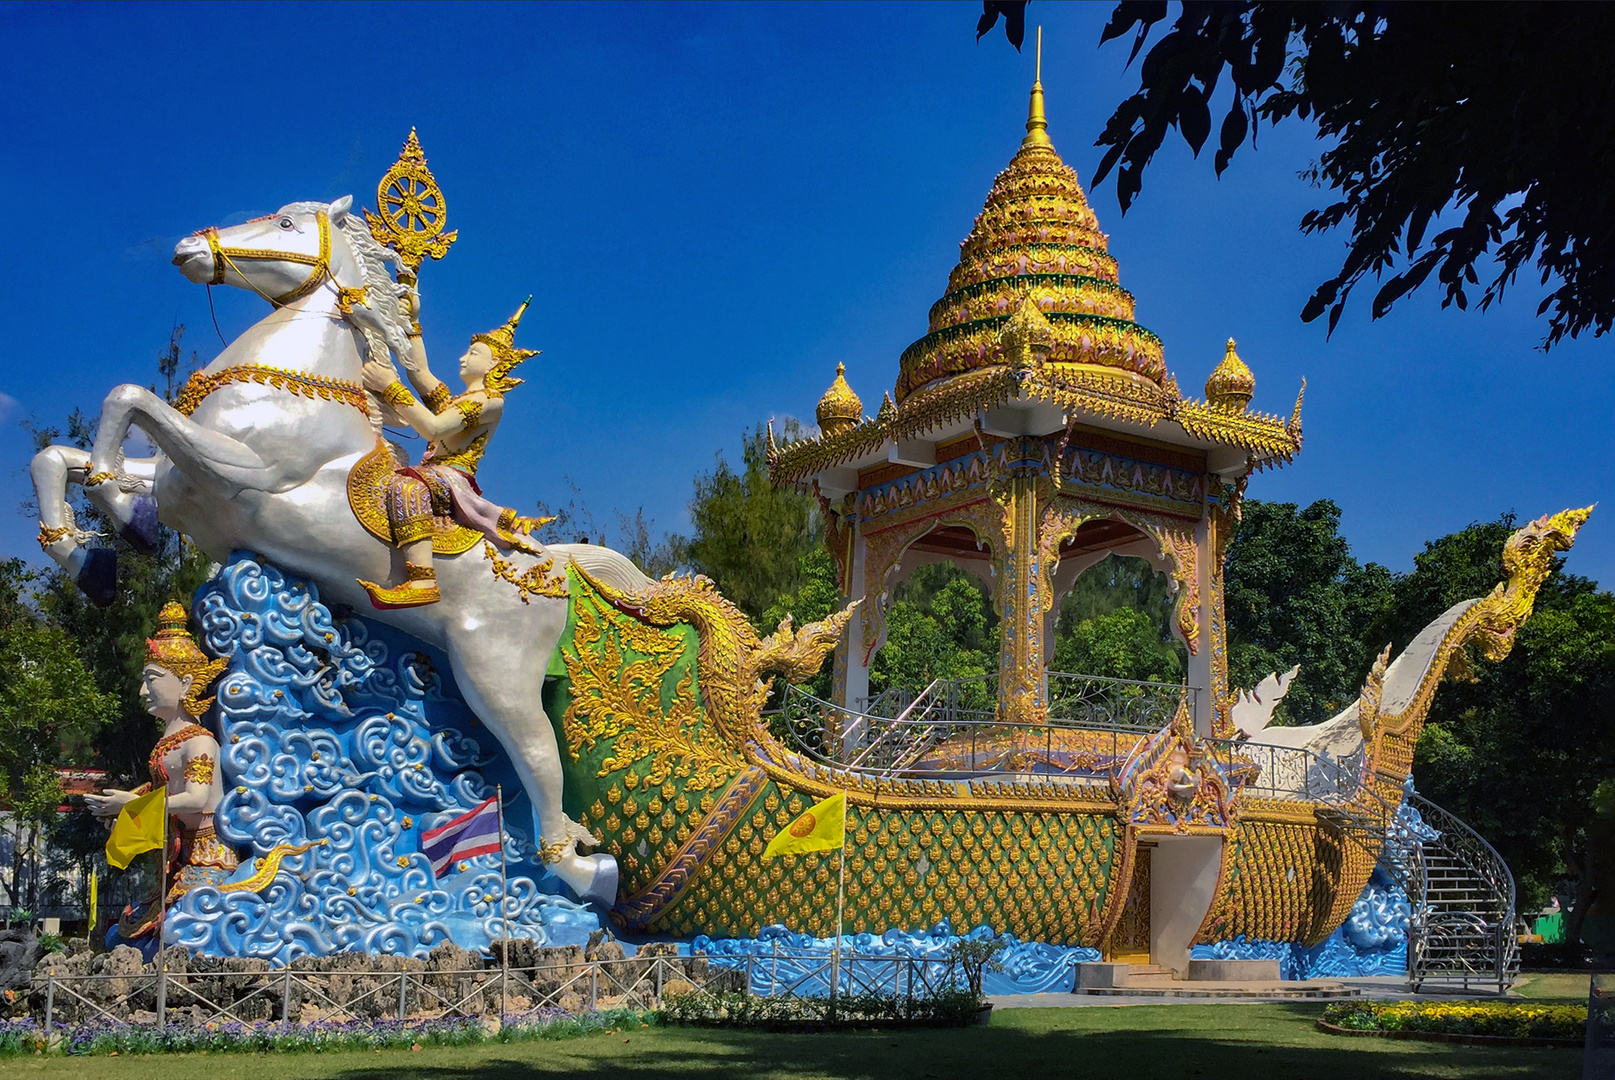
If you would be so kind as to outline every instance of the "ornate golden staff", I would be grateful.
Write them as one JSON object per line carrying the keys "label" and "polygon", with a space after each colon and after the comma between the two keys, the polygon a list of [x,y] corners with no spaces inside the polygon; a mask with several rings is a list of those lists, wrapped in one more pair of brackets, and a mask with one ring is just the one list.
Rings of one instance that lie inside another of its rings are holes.
{"label": "ornate golden staff", "polygon": [[402,264],[398,276],[401,283],[412,285],[416,282],[420,265],[427,256],[439,261],[457,239],[457,230],[444,232],[447,219],[446,205],[442,192],[429,168],[415,129],[413,126],[399,157],[382,178],[377,189],[379,213],[364,209],[365,218],[374,239],[398,253]]}

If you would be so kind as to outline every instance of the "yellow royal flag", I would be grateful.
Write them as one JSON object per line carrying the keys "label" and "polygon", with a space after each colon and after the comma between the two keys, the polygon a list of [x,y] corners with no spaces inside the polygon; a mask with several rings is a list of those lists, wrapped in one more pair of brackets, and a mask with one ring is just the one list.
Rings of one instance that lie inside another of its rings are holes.
{"label": "yellow royal flag", "polygon": [[87,920],[88,929],[87,936],[94,930],[98,909],[98,879],[97,870],[93,865],[90,873]]}
{"label": "yellow royal flag", "polygon": [[787,854],[840,849],[845,844],[846,794],[839,792],[807,809],[772,838],[763,853],[764,858]]}
{"label": "yellow royal flag", "polygon": [[165,838],[166,789],[160,788],[150,793],[132,800],[124,805],[114,825],[105,847],[106,858],[112,867],[126,869],[134,857],[147,851],[161,849]]}

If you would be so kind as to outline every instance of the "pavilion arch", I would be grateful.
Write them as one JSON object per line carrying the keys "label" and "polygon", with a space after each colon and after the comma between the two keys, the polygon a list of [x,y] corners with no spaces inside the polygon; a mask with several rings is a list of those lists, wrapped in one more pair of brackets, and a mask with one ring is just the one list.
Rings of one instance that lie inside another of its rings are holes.
{"label": "pavilion arch", "polygon": [[884,643],[887,631],[886,614],[892,600],[892,590],[918,566],[941,563],[951,564],[979,578],[986,586],[991,597],[995,592],[995,563],[1004,547],[1002,516],[996,504],[985,499],[973,504],[882,530],[867,537],[863,565],[863,595],[867,602],[862,621],[862,666],[866,669],[875,651]]}
{"label": "pavilion arch", "polygon": [[1058,496],[1045,507],[1040,532],[1040,568],[1045,576],[1041,587],[1045,640],[1051,642],[1061,600],[1083,572],[1113,554],[1141,557],[1157,571],[1171,575],[1175,593],[1173,631],[1192,657],[1199,651],[1202,611],[1196,522],[1158,513],[1092,503]]}

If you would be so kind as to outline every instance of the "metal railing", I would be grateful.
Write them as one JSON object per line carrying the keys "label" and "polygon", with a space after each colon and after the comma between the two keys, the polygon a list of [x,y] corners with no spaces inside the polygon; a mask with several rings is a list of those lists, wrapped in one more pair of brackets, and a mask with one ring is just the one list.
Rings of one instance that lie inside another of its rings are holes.
{"label": "metal railing", "polygon": [[318,971],[289,968],[256,972],[144,971],[132,974],[61,974],[52,969],[35,976],[31,1003],[48,1037],[53,1030],[84,1025],[200,1027],[212,1024],[315,1023],[498,1017],[505,1020],[616,1008],[656,1009],[674,995],[739,992],[768,997],[811,997],[870,994],[912,1000],[965,986],[963,971],[955,961],[938,957],[786,949],[775,948],[770,954],[655,956],[489,968],[431,971]]}
{"label": "metal railing", "polygon": [[774,949],[771,953],[753,953],[733,956],[709,955],[705,957],[714,968],[723,967],[742,977],[746,991],[756,996],[829,997],[833,986],[838,995],[874,994],[899,998],[918,998],[966,986],[962,970],[955,962],[943,957],[882,954],[862,954],[845,949],[838,959],[831,950]]}
{"label": "metal railing", "polygon": [[1392,806],[1368,785],[1361,755],[1338,762],[1301,748],[1222,740],[1205,740],[1206,751],[1242,783],[1246,796],[1310,802],[1342,836],[1372,854],[1409,896],[1408,975],[1414,989],[1495,987],[1500,994],[1512,983],[1519,967],[1515,882],[1505,862],[1490,844],[1460,819],[1414,792],[1405,796],[1405,805]]}
{"label": "metal railing", "polygon": [[[1088,732],[1083,748],[1090,763],[1096,746],[1102,759],[1128,753],[1139,738],[1167,724],[1185,698],[1192,712],[1198,703],[1199,689],[1182,685],[1057,673],[1048,673],[1049,720],[1037,723],[1002,721],[996,716],[996,674],[961,680],[934,680],[917,695],[895,688],[874,697],[862,712],[824,701],[795,686],[785,685],[767,715],[771,728],[794,749],[827,764],[882,776],[963,776],[991,772],[1070,773],[1073,768],[1061,764],[1060,753],[1070,739],[1064,732]],[[952,748],[937,761],[926,760],[933,752]]]}
{"label": "metal railing", "polygon": [[[1192,715],[1198,706],[1200,687],[1075,673],[1046,671],[1044,683],[1049,719],[1068,725],[1156,730],[1172,720],[1184,696]],[[951,719],[993,719],[998,698],[998,674],[991,673],[957,680],[935,679],[919,695],[904,687],[891,687],[867,699],[854,701],[855,708],[844,710],[850,715],[876,719],[897,717],[923,695],[932,695],[942,702]]]}
{"label": "metal railing", "polygon": [[569,1014],[611,1008],[658,1008],[666,995],[745,989],[744,974],[701,958],[658,955],[614,960],[579,961],[521,967],[430,971],[316,971],[291,968],[249,973],[143,972],[136,974],[59,974],[52,969],[33,978],[33,1006],[48,1034],[54,1026],[90,1024],[202,1026],[211,1023],[314,1022],[498,1017],[512,1019],[559,1010]]}
{"label": "metal railing", "polygon": [[1413,841],[1419,845],[1425,880],[1423,896],[1423,932],[1416,944],[1410,937],[1410,955],[1417,947],[1417,956],[1409,956],[1416,987],[1432,985],[1465,989],[1495,984],[1501,993],[1512,983],[1519,967],[1519,945],[1516,930],[1516,885],[1505,861],[1487,841],[1453,814],[1417,794],[1408,795],[1408,804],[1419,814],[1423,828],[1414,831]]}

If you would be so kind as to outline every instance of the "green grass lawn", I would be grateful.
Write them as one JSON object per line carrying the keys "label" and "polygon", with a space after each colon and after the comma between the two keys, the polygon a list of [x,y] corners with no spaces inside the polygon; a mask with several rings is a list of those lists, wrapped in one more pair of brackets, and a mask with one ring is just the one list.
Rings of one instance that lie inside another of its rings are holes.
{"label": "green grass lawn", "polygon": [[1312,1025],[1320,1007],[1312,1004],[1097,1007],[1001,1011],[986,1028],[797,1035],[683,1028],[639,1029],[568,1040],[425,1050],[328,1054],[234,1055],[14,1059],[0,1062],[0,1077],[92,1077],[96,1080],[299,1080],[316,1077],[349,1080],[505,1080],[552,1076],[671,1080],[717,1077],[763,1080],[823,1080],[827,1078],[901,1078],[905,1080],[996,1080],[999,1076],[1091,1080],[1408,1080],[1415,1078],[1566,1080],[1580,1076],[1581,1056],[1577,1050],[1472,1047],[1327,1036]]}
{"label": "green grass lawn", "polygon": [[1521,975],[1512,989],[1527,999],[1535,1000],[1585,1004],[1588,1000],[1589,978],[1588,972],[1551,972],[1547,973],[1530,973]]}

